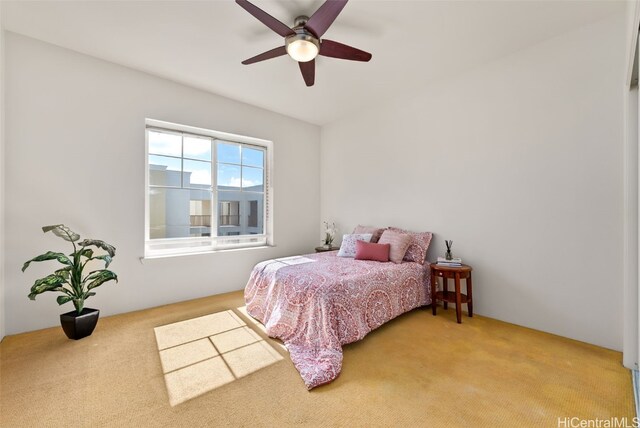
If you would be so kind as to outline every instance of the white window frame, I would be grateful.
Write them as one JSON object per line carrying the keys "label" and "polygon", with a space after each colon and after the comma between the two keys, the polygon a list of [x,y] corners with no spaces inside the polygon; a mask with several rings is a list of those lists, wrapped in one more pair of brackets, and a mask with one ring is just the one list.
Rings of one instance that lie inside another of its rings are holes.
{"label": "white window frame", "polygon": [[[168,122],[146,118],[145,123],[145,213],[144,258],[153,258],[192,254],[198,254],[223,250],[250,248],[275,245],[273,235],[273,141],[261,139]],[[253,145],[265,150],[264,179],[263,235],[247,235],[171,238],[164,238],[150,239],[150,218],[149,191],[150,187],[149,166],[149,150],[148,131],[155,128],[167,132],[177,132],[212,138],[212,205],[213,209],[211,229],[213,233],[217,234],[218,219],[217,158],[216,141],[221,140],[226,142]]]}

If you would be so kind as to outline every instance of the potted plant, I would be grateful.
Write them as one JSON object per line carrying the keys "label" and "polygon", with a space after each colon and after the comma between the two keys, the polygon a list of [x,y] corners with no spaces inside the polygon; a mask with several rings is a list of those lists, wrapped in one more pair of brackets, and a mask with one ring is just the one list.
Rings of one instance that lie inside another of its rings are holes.
{"label": "potted plant", "polygon": [[[107,269],[115,255],[115,247],[100,240],[86,239],[78,243],[81,236],[62,224],[42,227],[44,233],[50,231],[57,236],[72,244],[74,251],[67,256],[63,253],[49,251],[24,263],[22,269],[23,273],[32,262],[38,262],[50,260],[56,260],[64,266],[51,274],[35,281],[28,296],[32,301],[38,295],[44,292],[51,291],[63,293],[57,299],[57,304],[62,305],[72,301],[76,310],[60,315],[62,327],[68,338],[76,340],[91,335],[97,323],[100,310],[84,307],[85,300],[96,294],[93,290],[106,282],[113,280],[118,281],[116,274]],[[92,270],[85,274],[84,270],[90,262],[96,260],[104,263],[104,268]],[[107,254],[95,255],[93,249],[88,247],[104,250]]]}
{"label": "potted plant", "polygon": [[329,223],[325,221],[324,223],[325,229],[324,235],[323,246],[328,249],[330,249],[334,240],[337,229],[336,228],[335,223],[329,224]]}

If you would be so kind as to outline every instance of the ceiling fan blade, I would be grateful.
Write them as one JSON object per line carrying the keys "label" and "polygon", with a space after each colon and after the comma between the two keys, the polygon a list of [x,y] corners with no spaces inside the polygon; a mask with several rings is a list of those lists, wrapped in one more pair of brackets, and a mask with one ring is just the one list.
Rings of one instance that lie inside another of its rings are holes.
{"label": "ceiling fan blade", "polygon": [[357,61],[368,62],[373,56],[369,53],[358,49],[341,43],[325,39],[322,39],[320,48],[319,55],[336,58]]}
{"label": "ceiling fan blade", "polygon": [[315,59],[307,62],[299,62],[299,66],[305,82],[307,87],[313,86],[315,78]]}
{"label": "ceiling fan blade", "polygon": [[283,23],[256,6],[246,0],[237,0],[235,2],[272,30],[283,37],[296,34],[293,30]]}
{"label": "ceiling fan blade", "polygon": [[246,60],[242,61],[242,64],[247,65],[277,57],[287,54],[285,46],[281,46],[262,53]]}
{"label": "ceiling fan blade", "polygon": [[313,33],[318,38],[324,34],[334,21],[346,4],[348,0],[327,0],[310,18],[306,23],[304,27]]}

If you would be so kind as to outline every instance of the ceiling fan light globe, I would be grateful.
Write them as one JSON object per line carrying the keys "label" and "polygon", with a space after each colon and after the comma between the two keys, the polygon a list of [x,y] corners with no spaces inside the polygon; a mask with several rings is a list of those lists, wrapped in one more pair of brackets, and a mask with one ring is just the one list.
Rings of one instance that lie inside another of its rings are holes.
{"label": "ceiling fan light globe", "polygon": [[320,46],[319,40],[302,28],[295,28],[296,34],[285,38],[285,44],[286,50],[290,57],[296,61],[301,62],[308,62],[313,60],[318,55]]}
{"label": "ceiling fan light globe", "polygon": [[319,48],[313,42],[306,40],[295,40],[287,45],[287,52],[291,58],[299,62],[307,62],[313,60],[317,56],[319,52]]}

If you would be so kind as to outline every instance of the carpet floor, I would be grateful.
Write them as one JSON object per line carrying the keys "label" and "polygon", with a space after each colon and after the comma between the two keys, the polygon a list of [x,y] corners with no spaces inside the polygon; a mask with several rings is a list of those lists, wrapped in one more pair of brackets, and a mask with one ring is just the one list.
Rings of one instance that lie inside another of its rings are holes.
{"label": "carpet floor", "polygon": [[[0,427],[107,427],[320,426],[539,427],[557,427],[564,418],[583,420],[626,418],[630,425],[635,414],[630,372],[621,366],[621,353],[479,316],[465,317],[460,325],[455,322],[455,310],[441,311],[434,317],[429,309],[418,309],[401,316],[369,334],[364,340],[344,347],[343,373],[332,383],[308,392],[284,349],[278,342],[267,338],[262,329],[244,313],[241,291],[101,319],[92,336],[78,341],[67,340],[59,327],[6,337],[0,344]],[[241,334],[235,336],[221,328],[211,332],[211,340],[190,333],[214,314]],[[231,374],[211,387],[206,387],[207,368],[224,367]],[[201,373],[198,393],[183,382]],[[200,353],[202,361],[190,361]]]}

